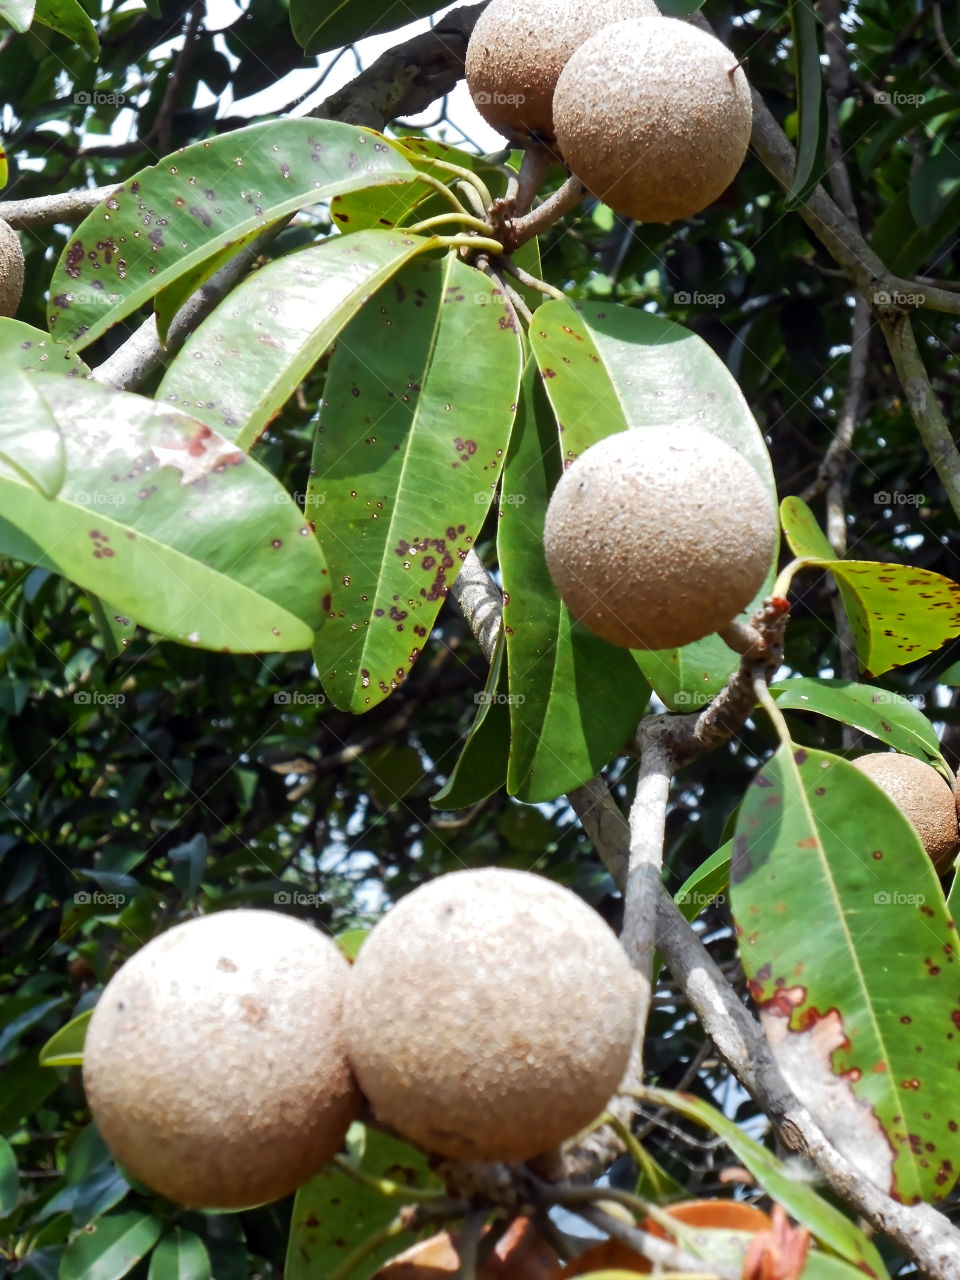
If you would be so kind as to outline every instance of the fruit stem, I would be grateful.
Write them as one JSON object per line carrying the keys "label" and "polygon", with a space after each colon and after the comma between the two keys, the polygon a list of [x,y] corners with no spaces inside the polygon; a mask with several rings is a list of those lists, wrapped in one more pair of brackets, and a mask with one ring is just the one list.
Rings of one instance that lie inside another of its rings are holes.
{"label": "fruit stem", "polygon": [[510,218],[508,209],[502,206],[500,213],[508,252],[512,252],[528,240],[543,232],[580,203],[586,193],[586,187],[574,174],[563,185],[534,210],[518,218]]}
{"label": "fruit stem", "polygon": [[513,179],[508,190],[508,197],[512,194],[514,198],[513,217],[518,218],[527,213],[535,197],[544,183],[549,166],[558,158],[543,142],[532,140],[525,149],[516,182],[515,190],[513,190]]}
{"label": "fruit stem", "polygon": [[[475,189],[483,204],[483,208],[487,210],[494,201],[489,190],[479,176],[466,168],[433,158],[429,161],[431,166],[456,176]],[[424,173],[422,176],[427,177]]]}
{"label": "fruit stem", "polygon": [[[423,182],[450,203],[456,212],[469,216],[469,212],[455,193],[449,186],[432,175],[420,172],[419,176]],[[485,207],[481,209],[481,213],[485,212]]]}
{"label": "fruit stem", "polygon": [[565,301],[567,296],[560,290],[520,268],[509,259],[505,259],[503,263],[504,270],[525,286],[558,300]]}
{"label": "fruit stem", "polygon": [[793,577],[800,570],[811,567],[822,568],[829,568],[830,562],[822,558],[816,557],[800,557],[787,564],[777,577],[772,592],[774,596],[786,597],[789,592]]}
{"label": "fruit stem", "polygon": [[463,248],[473,250],[485,250],[498,256],[503,254],[503,246],[497,241],[485,236],[463,234],[465,235],[439,236],[435,238],[437,247],[450,248]]}
{"label": "fruit stem", "polygon": [[451,213],[436,215],[403,229],[413,234],[418,234],[442,224],[457,221],[465,228],[474,230],[482,234],[489,235],[491,229],[489,224],[467,213]]}

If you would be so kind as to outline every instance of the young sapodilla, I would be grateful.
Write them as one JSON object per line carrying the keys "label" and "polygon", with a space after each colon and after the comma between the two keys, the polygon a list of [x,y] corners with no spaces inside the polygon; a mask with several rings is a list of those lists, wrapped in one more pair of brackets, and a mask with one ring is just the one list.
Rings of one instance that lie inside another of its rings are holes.
{"label": "young sapodilla", "polygon": [[190,920],[153,939],[122,966],[105,988],[91,1018],[84,1050],[83,1079],[94,1122],[114,1155],[132,1174],[166,1197],[192,1207],[241,1208],[284,1197],[319,1170],[338,1150],[360,1103],[347,1060],[339,1017],[350,966],[333,942],[305,923],[272,911],[232,910]]}
{"label": "young sapodilla", "polygon": [[571,891],[530,873],[494,868],[450,873],[418,888],[389,911],[367,937],[351,973],[344,1018],[351,1064],[376,1116],[429,1151],[460,1160],[521,1161],[551,1149],[597,1117],[617,1089],[627,1066],[638,1012],[636,979],[620,943],[604,921]]}
{"label": "young sapodilla", "polygon": [[508,137],[520,140],[526,135],[534,135],[552,143],[554,136],[552,100],[560,73],[574,51],[605,24],[627,19],[660,16],[654,0],[518,0],[492,0],[476,23],[466,54],[466,79],[470,93],[484,119]]}
{"label": "young sapodilla", "polygon": [[0,219],[0,317],[13,317],[18,307],[23,289],[25,264],[23,251],[17,232],[6,222]]}
{"label": "young sapodilla", "polygon": [[947,782],[932,766],[910,755],[892,752],[868,753],[852,761],[855,767],[875,781],[910,821],[938,873],[942,875],[948,870],[960,844],[960,835],[955,797]]}
{"label": "young sapodilla", "polygon": [[751,134],[752,106],[749,85],[733,54],[718,39],[680,20],[664,17],[608,25],[580,46],[569,59],[558,80],[553,106],[557,145],[567,165],[597,197],[619,213],[646,222],[665,222],[693,216],[717,198],[732,181],[743,161]]}
{"label": "young sapodilla", "polygon": [[656,649],[679,647],[725,627],[758,593],[774,558],[778,519],[769,493],[751,464],[727,443],[697,428],[680,424],[665,430],[639,427],[607,437],[586,450],[563,474],[549,502],[544,531],[545,554],[552,579],[572,615],[609,642],[627,647]]}

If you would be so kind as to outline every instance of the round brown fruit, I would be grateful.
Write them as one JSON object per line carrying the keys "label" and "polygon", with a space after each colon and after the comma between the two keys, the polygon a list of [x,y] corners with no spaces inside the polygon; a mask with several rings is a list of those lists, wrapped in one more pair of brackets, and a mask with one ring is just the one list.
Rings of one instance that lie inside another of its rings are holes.
{"label": "round brown fruit", "polygon": [[852,762],[856,768],[875,781],[910,821],[938,873],[945,874],[960,846],[957,811],[954,795],[949,785],[932,766],[912,756],[894,752],[878,752],[861,756]]}
{"label": "round brown fruit", "polygon": [[428,1150],[458,1160],[521,1161],[551,1149],[597,1117],[619,1086],[628,1063],[638,1015],[638,981],[617,938],[602,919],[572,892],[538,876],[505,868],[453,872],[420,887],[393,907],[367,937],[352,971],[344,1016],[351,1064],[377,1118]]}
{"label": "round brown fruit", "polygon": [[123,965],[105,988],[91,1018],[84,1051],[83,1082],[96,1126],[118,1161],[151,1188],[184,1205],[208,1208],[241,1208],[285,1197],[335,1155],[359,1106],[359,1095],[347,1062],[340,1018],[349,965],[334,943],[308,924],[274,912],[237,909],[190,920],[155,938]]}
{"label": "round brown fruit", "polygon": [[574,51],[605,24],[630,18],[660,18],[654,0],[518,0],[492,0],[476,23],[466,53],[466,78],[469,91],[482,116],[506,136],[522,142],[529,134],[551,143],[554,137],[552,102],[560,72]]}
{"label": "round brown fruit", "polygon": [[24,255],[17,232],[6,222],[0,219],[0,317],[13,317],[18,307],[22,296],[24,280]]}
{"label": "round brown fruit", "polygon": [[587,449],[563,474],[552,495],[545,520],[544,541],[547,564],[557,590],[573,616],[610,643],[633,648],[659,649],[679,647],[722,629],[755,598],[771,566],[776,549],[777,517],[770,495],[754,468],[732,446],[692,426],[677,426],[667,430],[637,428],[610,436]]}
{"label": "round brown fruit", "polygon": [[693,216],[717,198],[729,186],[743,162],[751,133],[752,107],[749,85],[733,54],[713,36],[674,18],[615,23],[604,28],[576,49],[559,76],[553,105],[558,149],[569,167],[593,194],[620,214],[646,222],[665,222]]}

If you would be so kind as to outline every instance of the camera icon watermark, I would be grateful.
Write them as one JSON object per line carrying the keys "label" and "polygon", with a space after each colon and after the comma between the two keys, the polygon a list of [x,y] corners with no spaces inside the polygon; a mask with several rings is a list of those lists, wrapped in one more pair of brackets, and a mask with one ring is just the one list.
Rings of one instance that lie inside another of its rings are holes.
{"label": "camera icon watermark", "polygon": [[323,505],[325,501],[325,494],[313,492],[308,493],[298,492],[288,493],[284,492],[275,494],[274,499],[274,505],[294,504],[303,509]]}
{"label": "camera icon watermark", "polygon": [[473,700],[475,704],[480,706],[493,705],[523,705],[527,699],[521,694],[514,695],[495,692],[482,691],[475,694]]}
{"label": "camera icon watermark", "polygon": [[127,902],[127,895],[118,893],[106,893],[99,891],[89,891],[81,890],[73,895],[73,902],[78,906],[104,906],[121,907]]}
{"label": "camera icon watermark", "polygon": [[678,306],[719,307],[725,306],[726,298],[724,293],[708,293],[696,291],[692,292],[686,291],[675,291],[673,295],[673,303]]}
{"label": "camera icon watermark", "polygon": [[874,903],[878,905],[923,905],[926,901],[925,894],[905,893],[898,891],[876,891],[873,896]]}
{"label": "camera icon watermark", "polygon": [[280,906],[287,906],[291,905],[316,907],[324,905],[326,901],[324,895],[316,893],[308,893],[297,890],[281,890],[274,893],[273,898],[274,904]]}
{"label": "camera icon watermark", "polygon": [[927,505],[927,496],[923,493],[900,491],[876,491],[873,496],[874,505],[886,506],[912,505],[919,507]]}
{"label": "camera icon watermark", "polygon": [[726,897],[723,893],[711,894],[706,894],[699,891],[692,891],[678,896],[675,900],[678,904],[694,904],[700,907],[704,907],[711,904],[723,905],[726,901]]}
{"label": "camera icon watermark", "polygon": [[105,106],[122,107],[126,101],[126,97],[123,93],[94,91],[79,91],[73,95],[74,104],[81,106]]}
{"label": "camera icon watermark", "polygon": [[127,697],[123,694],[107,694],[96,691],[81,690],[74,693],[73,698],[74,703],[80,705],[93,705],[120,706],[125,703]]}
{"label": "camera icon watermark", "polygon": [[711,701],[712,696],[702,692],[683,690],[679,690],[674,696],[673,701],[677,706],[696,707],[702,707]]}
{"label": "camera icon watermark", "polygon": [[506,94],[498,92],[490,93],[483,91],[479,91],[472,95],[475,105],[522,105],[526,100],[525,94]]}
{"label": "camera icon watermark", "polygon": [[921,292],[911,292],[879,290],[873,294],[873,303],[877,306],[894,306],[908,308],[917,308],[925,305],[925,295]]}
{"label": "camera icon watermark", "polygon": [[273,702],[277,705],[317,706],[326,703],[326,696],[322,692],[312,693],[303,693],[299,691],[279,691],[273,694]]}
{"label": "camera icon watermark", "polygon": [[909,94],[897,91],[876,91],[873,96],[874,103],[878,105],[894,105],[900,107],[906,106],[908,107],[922,105],[926,100],[926,94],[913,93]]}

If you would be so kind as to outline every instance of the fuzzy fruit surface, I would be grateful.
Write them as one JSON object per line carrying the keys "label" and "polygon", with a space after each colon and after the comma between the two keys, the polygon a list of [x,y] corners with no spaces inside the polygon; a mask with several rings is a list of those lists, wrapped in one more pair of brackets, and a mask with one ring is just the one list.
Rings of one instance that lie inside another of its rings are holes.
{"label": "fuzzy fruit surface", "polygon": [[771,496],[752,465],[728,444],[697,428],[683,425],[666,431],[640,427],[607,437],[586,450],[563,474],[549,502],[544,531],[545,554],[551,577],[572,615],[609,642],[631,648],[677,648],[725,627],[758,594],[774,558],[778,520]]}
{"label": "fuzzy fruit surface", "polygon": [[645,17],[660,19],[655,0],[519,0],[492,0],[475,24],[466,55],[466,78],[470,94],[482,117],[508,137],[521,142],[531,135],[552,143],[554,136],[552,101],[560,73],[573,52],[604,25],[626,19]]}
{"label": "fuzzy fruit surface", "polygon": [[946,781],[932,766],[910,755],[892,752],[868,753],[852,761],[855,767],[875,781],[910,821],[938,873],[945,874],[960,846],[955,795]]}
{"label": "fuzzy fruit surface", "polygon": [[557,145],[566,163],[595,196],[619,213],[646,222],[667,222],[695,215],[723,193],[743,163],[751,133],[752,107],[749,85],[733,54],[717,38],[677,19],[664,18],[621,22],[606,27],[579,47],[566,64],[558,80],[553,106]]}
{"label": "fuzzy fruit surface", "polygon": [[136,1177],[172,1200],[194,1207],[241,1208],[284,1197],[313,1175],[339,1150],[360,1099],[346,1059],[340,1012],[350,966],[332,941],[307,924],[276,912],[234,909],[190,920],[155,938],[126,962],[108,983],[91,1017],[84,1050],[83,1081],[96,1126],[118,1161]]}
{"label": "fuzzy fruit surface", "polygon": [[25,262],[22,248],[17,232],[6,222],[0,219],[0,317],[13,317],[18,307],[23,293]]}
{"label": "fuzzy fruit surface", "polygon": [[520,1161],[550,1150],[597,1117],[617,1089],[628,1063],[638,1012],[638,981],[616,936],[601,917],[572,892],[542,877],[514,870],[492,868],[451,873],[418,888],[392,908],[370,932],[352,969],[344,1017],[351,1064],[377,1118],[428,1150],[457,1160]]}

